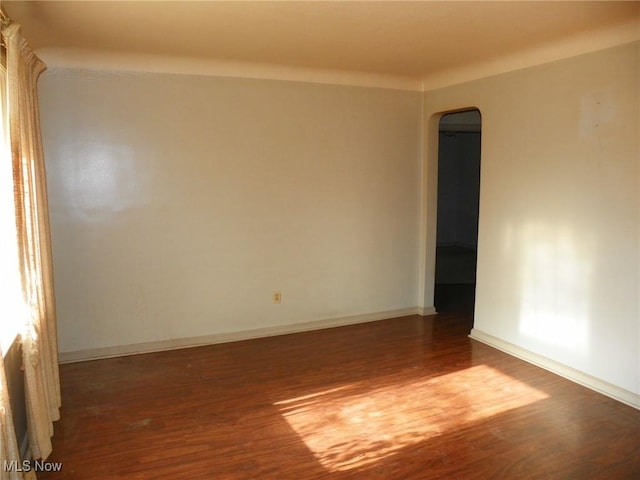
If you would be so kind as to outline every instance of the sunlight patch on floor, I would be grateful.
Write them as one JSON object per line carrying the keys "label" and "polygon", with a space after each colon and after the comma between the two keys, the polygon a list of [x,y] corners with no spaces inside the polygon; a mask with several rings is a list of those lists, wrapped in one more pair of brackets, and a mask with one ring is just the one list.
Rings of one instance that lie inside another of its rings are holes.
{"label": "sunlight patch on floor", "polygon": [[276,403],[284,418],[305,443],[323,467],[331,471],[342,471],[364,466],[386,458],[403,448],[455,430],[476,421],[547,398],[548,395],[485,365],[478,366],[435,377],[381,387],[358,385],[343,387]]}

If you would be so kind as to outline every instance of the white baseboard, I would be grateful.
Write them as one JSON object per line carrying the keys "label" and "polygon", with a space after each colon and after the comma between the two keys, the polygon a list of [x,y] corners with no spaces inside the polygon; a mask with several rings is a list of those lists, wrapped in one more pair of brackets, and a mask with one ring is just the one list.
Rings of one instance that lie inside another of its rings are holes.
{"label": "white baseboard", "polygon": [[[273,326],[255,329],[193,337],[117,346],[65,352],[59,352],[59,364],[71,363],[138,354],[147,353],[238,341],[264,337],[288,334],[364,323],[406,316],[418,314],[423,316],[435,313],[433,307],[424,308],[418,307],[401,309],[321,320],[292,324]],[[425,311],[429,311],[433,308],[433,313],[421,313]]]}
{"label": "white baseboard", "polygon": [[437,312],[434,306],[429,306],[431,307],[417,307],[418,313],[419,315],[424,316],[436,315],[438,313]]}
{"label": "white baseboard", "polygon": [[634,393],[592,376],[573,368],[493,336],[485,333],[474,328],[468,337],[483,343],[542,368],[588,388],[640,410],[640,395]]}

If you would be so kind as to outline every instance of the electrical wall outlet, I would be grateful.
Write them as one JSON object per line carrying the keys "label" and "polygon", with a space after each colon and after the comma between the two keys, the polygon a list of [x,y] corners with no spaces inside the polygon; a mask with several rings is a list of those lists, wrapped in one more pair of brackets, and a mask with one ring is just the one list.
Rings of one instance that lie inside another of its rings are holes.
{"label": "electrical wall outlet", "polygon": [[280,291],[273,291],[272,298],[273,303],[276,304],[280,304],[282,300],[282,296]]}

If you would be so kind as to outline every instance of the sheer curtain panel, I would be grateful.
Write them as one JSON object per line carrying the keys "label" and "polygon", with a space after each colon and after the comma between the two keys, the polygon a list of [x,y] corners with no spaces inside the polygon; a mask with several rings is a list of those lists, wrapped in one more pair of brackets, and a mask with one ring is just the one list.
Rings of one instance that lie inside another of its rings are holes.
{"label": "sheer curtain panel", "polygon": [[17,469],[5,468],[6,465],[16,465],[20,464],[20,453],[16,438],[12,413],[7,387],[7,383],[4,366],[4,360],[0,351],[0,459],[3,463],[0,467],[0,480],[23,480],[22,473]]}
{"label": "sheer curtain panel", "polygon": [[7,86],[9,105],[9,130],[14,188],[15,211],[20,279],[25,316],[21,321],[21,333],[29,445],[31,456],[35,459],[46,459],[52,450],[53,422],[59,418],[60,394],[57,352],[57,335],[45,169],[40,127],[37,91],[37,79],[47,66],[35,55],[19,32],[19,25],[12,23],[2,29],[2,36],[6,46],[8,79]]}

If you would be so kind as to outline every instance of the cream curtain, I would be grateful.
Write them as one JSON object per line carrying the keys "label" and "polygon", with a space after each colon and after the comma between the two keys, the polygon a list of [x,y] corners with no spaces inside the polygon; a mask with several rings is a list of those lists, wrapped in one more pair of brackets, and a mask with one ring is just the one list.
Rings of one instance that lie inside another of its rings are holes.
{"label": "cream curtain", "polygon": [[[0,459],[4,462],[8,462],[8,465],[19,465],[21,460],[15,433],[10,401],[7,388],[7,384],[2,353],[0,351]],[[0,480],[23,480],[22,473],[15,468],[4,468],[7,463],[0,466]]]}
{"label": "cream curtain", "polygon": [[[18,465],[21,460],[19,449],[15,433],[12,411],[10,401],[2,351],[0,351],[0,460],[11,465]],[[0,145],[2,150],[0,158],[4,161],[10,162],[9,145],[8,105],[6,92],[7,86],[7,74],[4,60],[0,66],[0,112],[2,120],[0,127]],[[23,476],[16,468],[0,468],[0,480],[23,480]],[[12,314],[5,311],[0,320],[5,324],[11,321],[7,316]],[[2,274],[6,275],[7,265],[4,261]],[[4,250],[10,250],[3,244]]]}
{"label": "cream curtain", "polygon": [[19,32],[19,24],[10,24],[1,31],[7,51],[7,56],[10,138],[13,171],[18,251],[23,299],[27,312],[22,333],[23,360],[30,454],[36,459],[46,459],[52,450],[53,421],[59,419],[60,393],[57,355],[57,337],[52,267],[45,170],[40,128],[37,92],[37,79],[47,66],[32,52]]}

